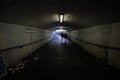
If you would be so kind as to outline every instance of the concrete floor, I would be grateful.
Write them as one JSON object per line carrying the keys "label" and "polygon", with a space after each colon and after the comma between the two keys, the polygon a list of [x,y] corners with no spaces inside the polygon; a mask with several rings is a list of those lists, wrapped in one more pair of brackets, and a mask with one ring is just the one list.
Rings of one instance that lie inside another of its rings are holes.
{"label": "concrete floor", "polygon": [[[63,40],[58,36],[59,37],[55,37],[53,40],[43,47],[36,53],[30,57],[29,57],[25,59],[28,60],[28,64],[27,62],[25,68],[21,70],[16,72],[16,73],[6,76],[3,80],[30,80],[28,79],[37,80],[49,80],[47,79],[56,80],[72,80],[89,79],[94,79],[98,80],[109,79],[116,80],[116,77],[120,78],[119,75],[118,71],[117,71],[111,67],[103,63],[103,64],[98,62],[93,58],[86,53],[85,51],[68,40],[67,39],[65,44],[64,39]],[[117,80],[119,80],[118,78]]]}

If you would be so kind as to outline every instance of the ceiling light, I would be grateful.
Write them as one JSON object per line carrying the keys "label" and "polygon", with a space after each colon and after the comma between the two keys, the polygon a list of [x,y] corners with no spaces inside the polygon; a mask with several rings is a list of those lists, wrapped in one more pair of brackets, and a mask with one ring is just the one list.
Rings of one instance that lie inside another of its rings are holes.
{"label": "ceiling light", "polygon": [[64,22],[63,21],[64,15],[62,13],[60,16],[60,23]]}

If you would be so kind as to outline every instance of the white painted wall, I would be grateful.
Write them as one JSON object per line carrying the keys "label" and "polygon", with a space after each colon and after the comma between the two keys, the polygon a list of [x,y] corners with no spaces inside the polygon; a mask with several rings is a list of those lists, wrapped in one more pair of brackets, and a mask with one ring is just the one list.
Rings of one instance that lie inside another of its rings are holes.
{"label": "white painted wall", "polygon": [[[120,48],[120,23],[113,23],[115,24],[104,25],[96,26],[89,28],[82,29],[73,31],[71,32],[71,36],[77,38],[79,38],[81,40],[96,44],[107,46],[116,47],[116,48]],[[105,53],[103,48],[101,48],[88,44],[87,44],[80,42],[77,40],[73,38],[71,38],[72,40],[80,46],[82,47],[95,57],[103,61],[105,61]],[[120,51],[108,49],[108,62],[105,63],[107,63],[119,69],[120,69]]]}
{"label": "white painted wall", "polygon": [[3,55],[6,66],[8,66],[13,63],[17,61],[22,59],[23,58],[27,56],[31,53],[35,51],[37,49],[41,47],[51,39],[51,32],[49,31],[36,28],[25,26],[20,25],[16,25],[10,24],[0,23],[0,50],[6,49],[8,48],[15,47],[17,46],[26,44],[36,41],[43,39],[45,39],[37,43],[30,45],[20,48],[13,49],[8,51],[2,52],[0,52]]}

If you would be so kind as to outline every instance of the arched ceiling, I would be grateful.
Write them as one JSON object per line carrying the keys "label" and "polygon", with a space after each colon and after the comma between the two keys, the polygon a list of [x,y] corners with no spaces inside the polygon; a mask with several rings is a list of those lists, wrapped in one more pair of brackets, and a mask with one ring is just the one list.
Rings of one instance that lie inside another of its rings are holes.
{"label": "arched ceiling", "polygon": [[114,0],[94,0],[96,1],[90,0],[1,0],[0,3],[0,22],[16,24],[21,25],[23,25],[37,27],[45,29],[48,29],[61,25],[59,22],[59,13],[61,13],[61,10],[64,14],[64,21],[62,25],[67,27],[75,29],[79,29],[83,28],[90,27],[98,25],[111,24],[111,23],[120,22],[120,18],[119,7],[120,9],[119,3]]}

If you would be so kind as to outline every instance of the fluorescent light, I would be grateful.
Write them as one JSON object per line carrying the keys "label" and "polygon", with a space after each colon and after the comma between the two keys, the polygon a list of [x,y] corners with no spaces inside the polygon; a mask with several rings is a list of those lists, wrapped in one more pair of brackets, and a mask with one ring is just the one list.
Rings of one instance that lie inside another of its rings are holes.
{"label": "fluorescent light", "polygon": [[60,23],[64,22],[63,21],[63,15],[60,15]]}

